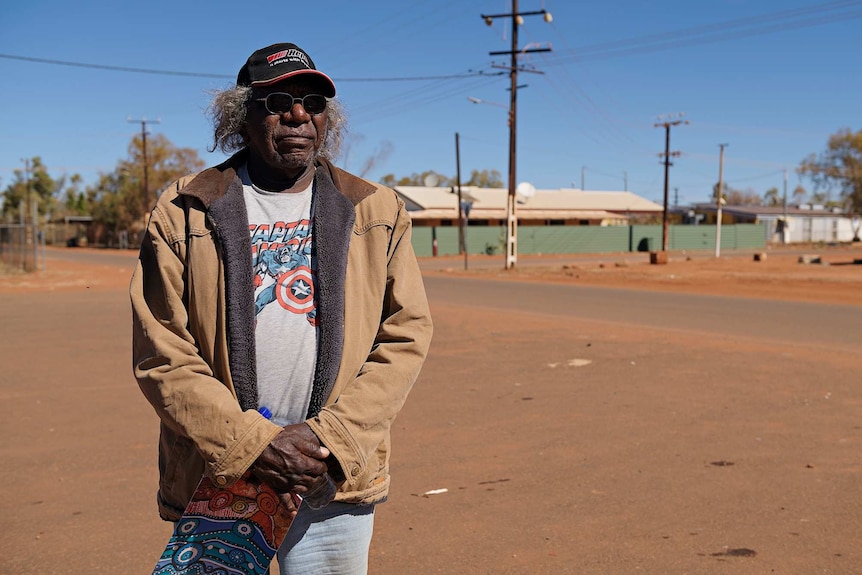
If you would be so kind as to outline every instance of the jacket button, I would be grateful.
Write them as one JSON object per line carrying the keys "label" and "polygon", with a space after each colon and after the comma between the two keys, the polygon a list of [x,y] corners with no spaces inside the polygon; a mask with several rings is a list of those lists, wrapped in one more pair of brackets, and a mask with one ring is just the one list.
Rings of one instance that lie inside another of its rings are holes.
{"label": "jacket button", "polygon": [[361,470],[358,466],[354,465],[351,469],[350,471],[352,476],[354,477],[358,476],[361,472]]}
{"label": "jacket button", "polygon": [[227,483],[227,479],[224,475],[220,475],[216,477],[216,483],[220,486],[225,486]]}

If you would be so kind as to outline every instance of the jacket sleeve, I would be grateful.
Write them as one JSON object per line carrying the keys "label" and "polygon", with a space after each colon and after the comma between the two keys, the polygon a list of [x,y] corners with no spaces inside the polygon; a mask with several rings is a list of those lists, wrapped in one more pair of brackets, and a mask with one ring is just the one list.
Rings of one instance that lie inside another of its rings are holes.
{"label": "jacket sleeve", "polygon": [[[243,474],[281,429],[254,411],[243,412],[228,383],[215,378],[213,369],[199,353],[199,346],[189,328],[190,313],[188,307],[186,258],[187,254],[187,238],[172,229],[164,212],[158,205],[151,216],[130,287],[133,322],[133,367],[135,376],[144,395],[152,405],[164,425],[174,433],[191,441],[205,462],[206,471],[218,485],[229,485]],[[203,311],[216,316],[217,309]]]}
{"label": "jacket sleeve", "polygon": [[388,440],[391,425],[401,408],[419,373],[428,351],[432,335],[432,323],[421,274],[411,243],[411,220],[401,202],[392,232],[389,250],[381,321],[369,354],[354,380],[349,383],[334,402],[324,407],[317,416],[306,421],[315,433],[339,461],[346,478],[348,490],[355,489],[362,479],[378,472],[378,468],[368,469],[369,465],[375,462],[375,453],[382,443]]}

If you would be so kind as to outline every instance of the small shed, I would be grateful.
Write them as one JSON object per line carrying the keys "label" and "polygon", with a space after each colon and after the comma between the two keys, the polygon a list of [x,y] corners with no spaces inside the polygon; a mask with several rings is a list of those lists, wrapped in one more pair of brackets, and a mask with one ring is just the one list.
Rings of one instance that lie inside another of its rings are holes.
{"label": "small shed", "polygon": [[[856,216],[846,213],[840,208],[830,208],[815,204],[789,204],[786,209],[782,206],[722,206],[722,224],[747,223],[766,223],[769,231],[768,241],[778,243],[843,242],[858,241],[862,221]],[[715,224],[717,211],[715,204],[697,204],[694,211],[704,214],[704,223]]]}

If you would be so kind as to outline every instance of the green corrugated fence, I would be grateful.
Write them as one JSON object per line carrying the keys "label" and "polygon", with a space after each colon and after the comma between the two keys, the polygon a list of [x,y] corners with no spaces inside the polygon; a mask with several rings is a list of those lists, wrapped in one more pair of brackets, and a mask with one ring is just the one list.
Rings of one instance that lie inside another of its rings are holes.
{"label": "green corrugated fence", "polygon": [[[663,228],[659,225],[633,225],[629,226],[519,226],[518,231],[518,254],[597,253],[651,251],[661,250]],[[432,256],[434,252],[433,244],[436,237],[438,255],[456,255],[458,251],[458,227],[413,227],[413,247],[419,257]],[[716,230],[714,225],[670,225],[668,229],[668,250],[714,250]],[[721,229],[721,249],[755,249],[767,247],[768,224],[748,224],[723,225]],[[505,254],[506,228],[502,226],[469,226],[466,230],[468,254]]]}

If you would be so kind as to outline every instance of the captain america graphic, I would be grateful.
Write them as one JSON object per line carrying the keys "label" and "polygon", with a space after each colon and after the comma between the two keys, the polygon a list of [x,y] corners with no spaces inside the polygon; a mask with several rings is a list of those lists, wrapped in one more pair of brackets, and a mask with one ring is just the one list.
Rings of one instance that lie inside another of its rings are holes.
{"label": "captain america graphic", "polygon": [[[307,320],[313,326],[317,325],[315,293],[315,276],[312,266],[312,228],[310,220],[302,220],[297,222],[268,224],[250,226],[253,260],[255,296],[255,316],[259,315],[268,305],[275,304],[288,311],[297,314],[305,314]],[[274,238],[281,241],[267,241]]]}

